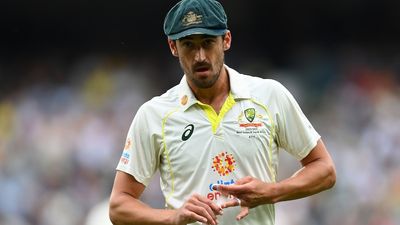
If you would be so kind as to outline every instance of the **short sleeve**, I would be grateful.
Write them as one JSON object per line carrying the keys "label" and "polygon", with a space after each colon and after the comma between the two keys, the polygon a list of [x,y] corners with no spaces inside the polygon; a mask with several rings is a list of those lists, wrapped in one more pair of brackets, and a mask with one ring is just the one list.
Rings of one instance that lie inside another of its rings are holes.
{"label": "short sleeve", "polygon": [[143,105],[137,112],[129,129],[126,140],[125,146],[122,153],[121,157],[116,169],[125,172],[134,176],[137,181],[147,186],[158,167],[159,166],[158,151],[155,145],[154,135],[152,134],[152,130],[149,126],[149,114]]}
{"label": "short sleeve", "polygon": [[307,156],[312,149],[316,146],[317,142],[320,138],[320,136],[303,113],[300,107],[292,95],[284,86],[279,83],[277,83],[276,95],[277,109],[278,110],[275,115],[275,119],[277,124],[277,133],[278,145],[283,148],[288,152],[299,160],[300,160]]}

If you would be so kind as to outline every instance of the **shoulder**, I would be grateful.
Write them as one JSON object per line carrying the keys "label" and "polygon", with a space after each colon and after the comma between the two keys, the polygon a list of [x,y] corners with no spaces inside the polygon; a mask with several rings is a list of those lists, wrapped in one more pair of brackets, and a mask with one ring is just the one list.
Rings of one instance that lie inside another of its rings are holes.
{"label": "shoulder", "polygon": [[229,72],[231,79],[231,89],[234,95],[238,98],[251,99],[261,104],[273,109],[279,109],[281,104],[285,104],[291,102],[291,95],[287,88],[283,85],[279,81],[272,79],[263,78],[259,76],[250,75],[246,74],[242,74],[234,70],[229,68]]}
{"label": "shoulder", "polygon": [[247,90],[252,97],[261,98],[268,96],[271,97],[273,96],[286,95],[288,91],[286,87],[280,82],[276,80],[272,79],[262,78],[262,77],[244,74],[239,74],[239,78],[238,78],[240,85],[244,87],[243,88]]}
{"label": "shoulder", "polygon": [[179,91],[178,85],[177,85],[167,91],[163,94],[162,95],[153,97],[153,98],[146,102],[139,108],[138,113],[141,114],[145,114],[148,118],[148,116],[152,117],[161,118],[170,111],[180,106],[179,103]]}
{"label": "shoulder", "polygon": [[240,73],[235,70],[231,68],[227,67],[231,78],[232,79],[231,84],[236,86],[240,86],[243,88],[248,89],[252,91],[275,90],[279,90],[286,89],[279,81],[272,79],[263,78],[259,76],[252,75]]}
{"label": "shoulder", "polygon": [[254,89],[257,91],[268,91],[266,90],[275,91],[280,91],[286,88],[278,81],[273,79],[263,78],[255,76],[249,75],[242,75],[245,80],[246,80],[249,87],[249,88]]}

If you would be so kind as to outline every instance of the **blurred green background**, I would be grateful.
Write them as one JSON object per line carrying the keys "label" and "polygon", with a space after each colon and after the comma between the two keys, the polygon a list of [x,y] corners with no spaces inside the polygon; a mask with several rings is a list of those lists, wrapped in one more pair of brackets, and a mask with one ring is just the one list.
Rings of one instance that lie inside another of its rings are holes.
{"label": "blurred green background", "polygon": [[[139,106],[152,97],[163,93],[178,82],[182,75],[178,61],[170,55],[162,29],[164,14],[178,1],[90,1],[42,0],[36,1],[4,0],[0,4],[0,225],[108,225],[106,207],[118,161],[123,148],[128,128]],[[400,1],[380,0],[298,1],[235,1],[221,0],[228,15],[229,26],[233,36],[232,48],[226,53],[226,64],[240,72],[280,81],[293,93],[305,113],[323,138],[336,163],[337,171],[337,184],[332,190],[304,199],[277,204],[277,225],[393,225],[400,223]],[[155,207],[164,207],[156,175],[153,183],[146,190],[142,200]],[[279,174],[280,179],[290,176],[300,165],[282,151]]]}

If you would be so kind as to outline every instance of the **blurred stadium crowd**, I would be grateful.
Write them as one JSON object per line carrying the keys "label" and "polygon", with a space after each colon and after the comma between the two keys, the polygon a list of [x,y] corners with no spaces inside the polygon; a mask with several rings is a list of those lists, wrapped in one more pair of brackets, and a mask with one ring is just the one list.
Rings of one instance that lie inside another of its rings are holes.
{"label": "blurred stadium crowd", "polygon": [[[178,81],[181,75],[179,68],[172,66],[164,68],[163,74],[150,63],[127,57],[93,55],[81,56],[72,62],[57,57],[41,58],[29,61],[19,60],[12,64],[0,63],[0,73],[3,83],[0,98],[0,225],[89,225],[87,219],[92,209],[109,197],[115,171],[130,123],[138,107],[153,96],[161,94],[170,86],[169,75]],[[306,199],[277,204],[277,225],[336,225],[392,225],[400,223],[400,57],[376,58],[366,52],[351,49],[336,55],[323,53],[311,48],[305,48],[293,55],[291,64],[285,68],[278,68],[265,60],[230,64],[231,59],[227,59],[228,64],[242,72],[279,80],[294,94],[305,112],[324,139],[336,163],[338,180],[334,189]],[[156,180],[146,191],[142,199],[153,206],[163,207],[163,199]],[[279,175],[281,179],[299,169],[299,164],[282,152]],[[12,80],[12,76],[19,76],[18,81]]]}
{"label": "blurred stadium crowd", "polygon": [[[9,1],[5,0],[0,8],[0,104],[0,225],[108,225],[107,204],[115,172],[130,124],[138,107],[153,96],[161,94],[181,79],[181,72],[178,62],[170,56],[162,32],[163,16],[175,1],[160,1],[156,3],[147,0],[99,1]],[[332,190],[304,199],[277,204],[277,225],[400,225],[400,32],[399,19],[400,1],[385,0],[307,1],[235,1],[221,0],[227,11],[234,44],[225,57],[227,64],[240,72],[278,80],[291,91],[312,123],[323,138],[335,161],[337,170],[337,184]],[[141,198],[154,207],[163,207],[164,202],[156,176]],[[299,168],[299,164],[282,150],[279,172],[279,179],[287,177]]]}

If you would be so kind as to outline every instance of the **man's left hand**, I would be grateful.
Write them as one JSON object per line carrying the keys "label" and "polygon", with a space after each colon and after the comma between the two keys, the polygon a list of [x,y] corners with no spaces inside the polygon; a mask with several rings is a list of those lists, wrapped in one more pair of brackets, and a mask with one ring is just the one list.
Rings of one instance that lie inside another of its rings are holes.
{"label": "man's left hand", "polygon": [[221,205],[222,208],[225,208],[237,206],[241,205],[241,211],[236,218],[238,221],[248,215],[249,209],[257,206],[263,204],[273,203],[273,188],[274,184],[266,183],[260,180],[253,177],[248,176],[241,179],[237,180],[235,184],[229,185],[217,185],[213,186],[213,189],[222,192],[220,193],[227,196],[231,194],[234,198],[228,201]]}

